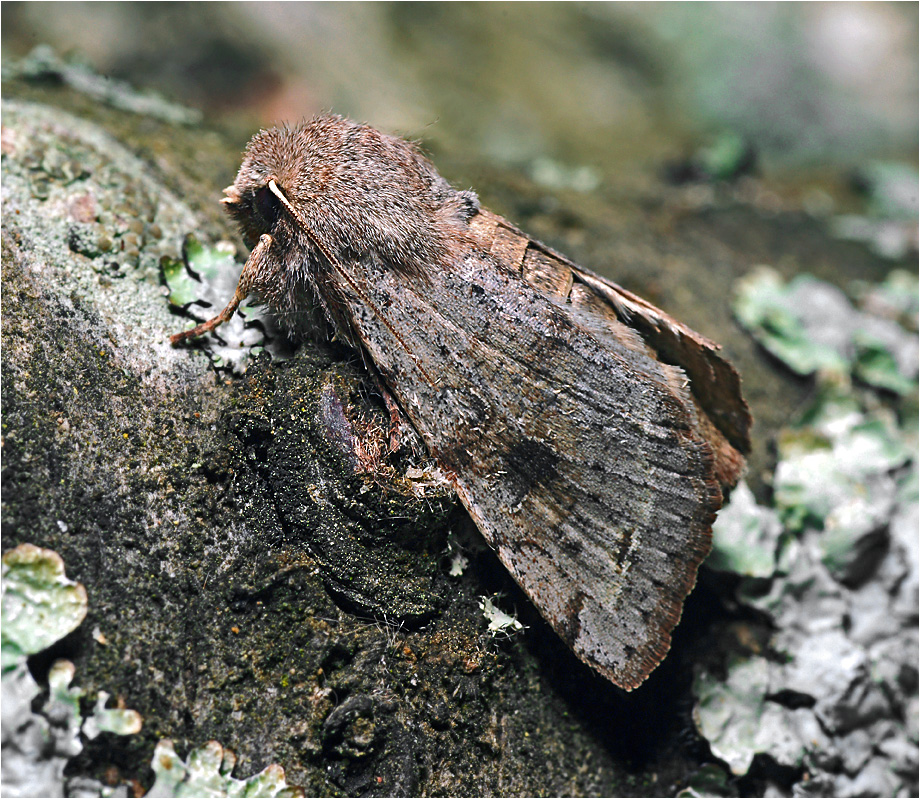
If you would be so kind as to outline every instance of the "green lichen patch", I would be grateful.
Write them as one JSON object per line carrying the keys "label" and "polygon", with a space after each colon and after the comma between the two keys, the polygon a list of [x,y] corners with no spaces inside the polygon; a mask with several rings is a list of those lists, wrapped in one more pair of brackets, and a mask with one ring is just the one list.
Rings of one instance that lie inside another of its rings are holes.
{"label": "green lichen patch", "polygon": [[853,375],[870,385],[902,394],[915,390],[917,379],[917,338],[892,320],[857,311],[841,290],[807,275],[799,275],[787,284],[771,269],[762,267],[738,282],[733,307],[736,316],[764,348],[798,374]]}
{"label": "green lichen patch", "polygon": [[[161,275],[168,292],[167,297],[170,304],[191,319],[189,326],[205,321],[218,314],[233,296],[241,267],[235,259],[236,248],[229,242],[221,241],[214,245],[205,244],[191,233],[184,238],[181,260],[164,257],[160,262]],[[253,358],[263,351],[267,351],[275,360],[290,357],[292,346],[270,318],[260,308],[253,299],[247,299],[231,319],[202,340],[215,368],[228,370],[237,374],[243,374]]]}
{"label": "green lichen patch", "polygon": [[864,242],[878,256],[893,260],[907,259],[912,254],[916,256],[918,241],[917,223],[918,205],[918,173],[915,165],[888,161],[878,161],[862,166],[855,175],[856,182],[865,195],[865,209],[863,213],[840,215],[831,220],[831,233],[841,238]]}
{"label": "green lichen patch", "polygon": [[762,578],[773,576],[776,566],[776,560],[783,528],[775,510],[758,505],[750,489],[745,482],[741,482],[733,491],[730,503],[720,511],[713,526],[713,549],[707,561],[708,567],[722,571],[733,572],[747,577]]}
{"label": "green lichen patch", "polygon": [[730,180],[751,169],[754,156],[751,144],[739,132],[730,130],[722,133],[708,146],[701,149],[697,154],[696,158],[700,168],[704,174],[715,180]]}
{"label": "green lichen patch", "polygon": [[868,413],[860,411],[851,396],[828,386],[804,415],[807,422],[784,432],[779,439],[779,460],[774,478],[775,504],[788,530],[799,532],[811,526],[821,530],[829,525],[833,529],[841,519],[862,515],[855,506],[874,506],[876,515],[887,517],[898,485],[893,473],[913,459],[911,445],[890,415],[880,412]]}
{"label": "green lichen patch", "polygon": [[22,544],[4,555],[2,559],[3,592],[2,597],[2,668],[4,673],[23,661],[25,657],[42,651],[74,630],[81,624],[87,613],[87,595],[84,586],[66,578],[63,560],[57,553],[28,544]]}
{"label": "green lichen patch", "polygon": [[[64,770],[69,760],[83,752],[82,736],[91,741],[103,732],[124,736],[140,733],[142,726],[141,715],[132,709],[106,707],[110,694],[100,690],[93,710],[85,718],[80,704],[87,691],[71,685],[76,669],[70,661],[57,660],[48,671],[48,698],[38,714],[31,709],[32,700],[41,692],[25,667],[25,654],[35,654],[70,632],[86,615],[86,591],[65,577],[62,559],[55,552],[28,545],[21,545],[3,556],[3,615],[4,651],[8,642],[17,642],[21,654],[13,668],[3,670],[3,778],[5,787],[15,795],[58,795],[111,796],[113,791],[92,779],[77,777],[65,782]],[[156,747],[152,764],[156,780],[146,797],[291,797],[304,795],[298,788],[287,785],[283,769],[275,763],[245,780],[232,777],[236,755],[213,741],[190,752],[186,762],[179,759],[170,740],[161,740]],[[24,637],[20,632],[26,619],[41,631]]]}
{"label": "green lichen patch", "polygon": [[[739,320],[769,352],[781,360],[795,372],[807,375],[820,370],[826,372],[844,372],[847,365],[846,358],[832,342],[816,341],[810,338],[804,326],[802,317],[791,307],[787,299],[794,286],[786,287],[777,273],[764,268],[757,271],[740,281],[736,287],[735,314]],[[801,287],[804,281],[806,290],[817,283],[813,278],[796,278],[795,288]]]}
{"label": "green lichen patch", "polygon": [[84,724],[83,732],[91,740],[101,733],[107,732],[119,735],[131,735],[140,732],[142,725],[142,718],[137,711],[130,709],[106,707],[110,696],[106,691],[100,691],[91,716],[89,716]]}
{"label": "green lichen patch", "polygon": [[901,269],[896,269],[891,271],[881,283],[871,283],[863,281],[854,281],[853,287],[860,309],[868,314],[896,321],[908,330],[916,332],[918,328],[918,306],[920,306],[920,281],[916,272],[912,273]]}
{"label": "green lichen patch", "polygon": [[184,311],[192,304],[199,301],[199,290],[198,281],[194,280],[182,260],[171,259],[164,257],[160,263],[163,280],[168,290],[167,299],[173,306]]}
{"label": "green lichen patch", "polygon": [[234,778],[232,774],[236,761],[234,753],[213,740],[191,751],[185,761],[178,756],[171,740],[161,740],[155,749],[152,767],[157,780],[145,796],[150,797],[279,797],[296,797],[305,795],[300,789],[287,785],[283,768],[274,763],[257,774],[245,779]]}
{"label": "green lichen patch", "polygon": [[858,331],[854,335],[853,342],[854,354],[853,373],[861,382],[898,394],[907,394],[916,388],[916,378],[902,370],[894,352],[885,343],[868,332]]}

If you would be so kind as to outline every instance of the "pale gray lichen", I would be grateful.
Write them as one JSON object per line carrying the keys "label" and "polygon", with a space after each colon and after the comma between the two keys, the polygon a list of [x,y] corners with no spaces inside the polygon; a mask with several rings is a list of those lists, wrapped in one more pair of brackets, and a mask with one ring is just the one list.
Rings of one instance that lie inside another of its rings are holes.
{"label": "pale gray lichen", "polygon": [[482,596],[479,603],[479,607],[488,623],[488,630],[492,636],[502,635],[507,636],[525,629],[524,625],[514,616],[499,609],[490,597]]}
{"label": "pale gray lichen", "polygon": [[178,756],[171,741],[165,739],[158,742],[151,765],[157,779],[146,795],[149,799],[155,797],[294,797],[303,796],[301,789],[286,785],[284,769],[273,763],[257,774],[242,780],[231,777],[236,761],[235,754],[215,741],[211,741],[200,747],[191,751],[185,761]]}
{"label": "pale gray lichen", "polygon": [[449,576],[456,578],[462,576],[464,572],[469,564],[469,559],[461,552],[458,551],[451,554],[450,565],[448,572]]}
{"label": "pale gray lichen", "polygon": [[86,691],[69,687],[74,675],[74,664],[64,660],[55,661],[48,674],[49,697],[37,714],[32,708],[33,701],[42,692],[27,668],[27,657],[41,652],[76,629],[82,623],[87,611],[87,596],[84,586],[66,578],[63,561],[57,553],[28,544],[22,544],[4,555],[2,561],[2,601],[0,607],[2,622],[2,766],[4,793],[8,796],[61,796],[65,791],[64,768],[68,760],[82,752],[81,733],[90,739],[101,733],[133,734],[141,730],[141,718],[134,710],[106,709],[108,694],[100,692],[93,712],[84,719],[79,704]]}
{"label": "pale gray lichen", "polygon": [[[917,647],[918,595],[918,494],[916,429],[911,420],[903,424],[870,393],[858,394],[843,372],[822,371],[815,400],[796,423],[779,436],[772,508],[758,506],[745,486],[739,486],[714,527],[715,567],[758,578],[741,580],[737,598],[771,617],[775,631],[766,649],[745,657],[733,654],[720,677],[705,668],[698,669],[695,682],[697,726],[715,754],[737,778],[749,773],[758,755],[802,775],[792,792],[799,796],[915,795],[918,760],[918,666]],[[800,332],[790,328],[778,353]],[[833,324],[846,328],[854,324],[840,317]],[[765,283],[770,293],[779,285],[772,279]],[[762,325],[776,333],[783,325]],[[784,309],[773,305],[782,323]],[[917,391],[915,367],[912,391]]]}
{"label": "pale gray lichen", "polygon": [[88,603],[85,587],[67,578],[63,561],[57,553],[28,544],[22,544],[4,555],[2,559],[2,625],[0,632],[2,644],[2,671],[4,675],[24,663],[28,656],[42,651],[77,628],[86,616]]}

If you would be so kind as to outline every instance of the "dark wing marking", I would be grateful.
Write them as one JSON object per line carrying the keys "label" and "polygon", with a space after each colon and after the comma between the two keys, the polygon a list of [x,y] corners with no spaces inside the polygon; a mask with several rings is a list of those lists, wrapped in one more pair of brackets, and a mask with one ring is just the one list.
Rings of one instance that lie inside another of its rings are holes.
{"label": "dark wing marking", "polygon": [[[586,305],[524,280],[513,258],[525,261],[529,246],[516,235],[506,235],[502,260],[477,247],[450,269],[432,272],[427,287],[368,261],[353,265],[358,278],[387,318],[386,325],[345,286],[341,286],[354,330],[441,467],[450,475],[465,506],[506,567],[561,636],[582,659],[627,690],[638,686],[665,655],[685,598],[710,547],[710,527],[722,499],[710,447],[700,433],[701,423],[682,370],[657,360],[642,338],[614,319],[600,318]],[[404,344],[425,364],[430,383],[405,354]]]}
{"label": "dark wing marking", "polygon": [[[573,263],[563,255],[533,240],[502,218],[484,210],[470,223],[483,246],[518,271],[526,281],[539,290],[550,295],[568,299],[573,306],[588,310],[601,326],[607,325],[617,337],[640,337],[660,361],[680,367],[685,374],[698,410],[700,435],[709,443],[716,459],[717,476],[724,490],[734,486],[744,471],[744,456],[750,452],[751,414],[741,392],[740,378],[734,368],[719,353],[719,346],[646,301],[609,280]],[[523,249],[508,242],[516,237],[528,245]],[[507,259],[512,252],[517,260]]]}

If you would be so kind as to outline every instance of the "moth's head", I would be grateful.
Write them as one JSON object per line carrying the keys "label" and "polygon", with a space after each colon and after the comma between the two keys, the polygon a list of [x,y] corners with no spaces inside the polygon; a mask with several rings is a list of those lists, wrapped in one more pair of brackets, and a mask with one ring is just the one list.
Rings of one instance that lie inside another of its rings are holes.
{"label": "moth's head", "polygon": [[290,195],[291,187],[301,185],[306,153],[303,143],[302,128],[273,128],[261,131],[252,138],[246,149],[241,167],[233,184],[224,190],[225,197],[222,201],[228,212],[238,224],[244,239],[251,248],[261,235],[267,233],[275,237],[290,230],[294,223],[282,198]]}
{"label": "moth's head", "polygon": [[334,115],[321,115],[294,127],[286,126],[262,130],[252,138],[246,148],[241,166],[233,185],[224,190],[226,196],[223,202],[240,227],[250,246],[264,233],[275,235],[280,222],[282,227],[294,221],[289,211],[292,206],[301,214],[301,220],[311,218],[310,210],[322,205],[323,218],[349,216],[367,204],[363,200],[382,191],[398,191],[402,197],[406,192],[392,184],[405,180],[401,173],[406,167],[405,163],[393,164],[392,154],[385,153],[381,143],[385,139],[414,154],[410,144],[383,135],[371,128]]}
{"label": "moth's head", "polygon": [[223,201],[250,247],[265,233],[280,241],[318,247],[324,254],[346,259],[363,257],[367,254],[401,272],[414,273],[427,266],[447,261],[448,241],[462,238],[468,219],[479,206],[473,193],[454,191],[412,143],[336,116],[322,115],[295,128],[277,128],[260,131],[248,144],[238,176]]}

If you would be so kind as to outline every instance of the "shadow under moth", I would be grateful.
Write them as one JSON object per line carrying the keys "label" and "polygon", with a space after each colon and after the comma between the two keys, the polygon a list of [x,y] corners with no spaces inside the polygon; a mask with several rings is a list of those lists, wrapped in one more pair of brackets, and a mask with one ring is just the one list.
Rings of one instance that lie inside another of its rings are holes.
{"label": "shadow under moth", "polygon": [[402,418],[414,427],[489,544],[538,609],[579,658],[627,691],[639,686],[665,656],[684,601],[711,546],[711,526],[726,490],[735,484],[743,470],[751,420],[736,371],[718,355],[717,346],[632,293],[575,264],[481,207],[474,192],[454,190],[412,143],[327,114],[297,127],[262,130],[250,141],[236,179],[223,200],[251,250],[232,301],[216,318],[172,337],[173,343],[208,332],[229,319],[249,293],[261,297],[292,335],[310,329],[317,311],[377,370]]}

